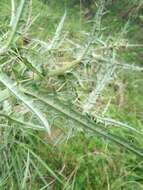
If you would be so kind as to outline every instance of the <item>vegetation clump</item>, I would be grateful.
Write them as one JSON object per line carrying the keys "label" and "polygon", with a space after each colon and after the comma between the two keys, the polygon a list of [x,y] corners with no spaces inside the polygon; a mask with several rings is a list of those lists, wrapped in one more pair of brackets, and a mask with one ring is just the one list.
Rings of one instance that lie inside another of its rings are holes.
{"label": "vegetation clump", "polygon": [[[7,19],[0,22],[1,26],[0,37],[0,119],[1,151],[0,156],[2,161],[0,165],[0,189],[35,189],[39,190],[50,189],[130,189],[143,189],[142,172],[142,160],[143,156],[142,141],[143,132],[142,129],[142,96],[141,79],[143,68],[139,58],[142,54],[143,43],[142,45],[135,35],[131,41],[129,37],[137,31],[140,26],[142,15],[139,15],[143,5],[141,1],[129,2],[127,6],[135,7],[128,12],[128,21],[125,21],[123,17],[116,13],[120,6],[122,10],[122,3],[111,3],[101,0],[96,3],[90,2],[91,7],[96,10],[93,16],[85,18],[85,8],[82,1],[79,4],[80,13],[76,12],[77,5],[70,10],[68,6],[68,1],[64,3],[67,6],[66,11],[62,9],[63,15],[59,21],[59,13],[62,6],[60,2],[49,2],[49,4],[37,0],[29,1],[24,0],[18,1],[11,0],[11,5],[5,13],[8,1],[0,3],[3,8],[2,14],[6,15]],[[72,23],[72,13],[69,11],[75,11],[75,16],[80,16],[79,21]],[[49,28],[43,27],[47,23],[46,19],[53,19]],[[51,18],[53,6],[56,9],[55,18]],[[53,30],[52,23],[58,21],[59,22]],[[42,11],[37,15],[37,10]],[[108,26],[110,21],[111,27]],[[103,170],[105,175],[102,174]]]}

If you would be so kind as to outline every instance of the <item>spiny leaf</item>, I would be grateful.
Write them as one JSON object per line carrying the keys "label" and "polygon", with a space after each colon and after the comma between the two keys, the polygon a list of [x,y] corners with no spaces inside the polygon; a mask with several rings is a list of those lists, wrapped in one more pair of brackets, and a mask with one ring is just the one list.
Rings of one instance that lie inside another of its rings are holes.
{"label": "spiny leaf", "polygon": [[11,123],[16,123],[23,126],[26,130],[27,129],[30,128],[28,129],[39,130],[44,130],[44,127],[40,125],[35,124],[30,122],[26,122],[21,119],[17,119],[17,118],[11,116],[4,113],[0,112],[0,116],[3,117],[9,121],[13,122]]}
{"label": "spiny leaf", "polygon": [[25,0],[21,0],[20,5],[15,16],[16,17],[12,16],[13,17],[12,20],[11,25],[12,27],[10,33],[8,37],[8,39],[5,45],[5,46],[0,49],[0,55],[6,52],[11,44],[15,36],[15,35],[19,21],[22,14],[23,9],[26,1]]}
{"label": "spiny leaf", "polygon": [[90,120],[89,120],[84,116],[77,112],[71,109],[70,106],[66,106],[63,104],[58,100],[53,97],[48,97],[50,96],[42,97],[40,94],[40,96],[35,93],[34,94],[31,92],[27,91],[26,93],[34,97],[39,100],[45,104],[46,104],[59,112],[60,112],[65,116],[75,121],[80,124],[83,128],[83,129],[91,131],[98,134],[103,137],[105,137],[110,140],[126,148],[136,154],[142,157],[143,157],[143,151],[132,145],[128,142],[122,138],[118,136],[112,134],[103,126],[95,123]]}
{"label": "spiny leaf", "polygon": [[55,48],[56,44],[57,46],[57,40],[58,42],[61,32],[61,31],[63,27],[64,22],[66,17],[66,12],[65,12],[57,28],[54,36],[51,43],[48,48],[49,50],[53,48]]}
{"label": "spiny leaf", "polygon": [[12,42],[16,32],[19,21],[21,17],[22,13],[26,0],[21,0],[21,1],[16,14],[14,18],[13,19],[11,25],[12,23],[12,28],[8,41],[6,45],[6,48],[8,48],[11,43]]}
{"label": "spiny leaf", "polygon": [[16,86],[14,82],[5,74],[1,72],[0,73],[0,82],[9,89],[11,93],[15,95],[17,99],[21,100],[38,118],[45,127],[49,135],[51,134],[50,127],[47,120],[43,115],[40,110],[37,109],[34,104],[30,101],[29,100]]}

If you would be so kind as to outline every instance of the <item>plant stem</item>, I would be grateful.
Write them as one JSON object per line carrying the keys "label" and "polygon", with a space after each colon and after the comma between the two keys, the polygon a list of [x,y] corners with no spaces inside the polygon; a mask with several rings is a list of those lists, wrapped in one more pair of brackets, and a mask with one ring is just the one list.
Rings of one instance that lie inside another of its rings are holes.
{"label": "plant stem", "polygon": [[70,108],[70,106],[66,106],[62,104],[57,100],[53,97],[47,97],[47,95],[46,98],[40,96],[42,95],[37,95],[36,92],[34,93],[27,91],[23,92],[39,100],[45,104],[46,104],[59,112],[64,114],[67,117],[73,120],[78,123],[82,126],[84,130],[88,130],[98,134],[102,137],[104,137],[110,140],[111,141],[115,142],[117,144],[122,146],[131,151],[139,156],[143,157],[143,151],[132,145],[130,145],[130,143],[120,137],[110,133],[105,127],[93,122],[88,120],[86,117],[75,111]]}

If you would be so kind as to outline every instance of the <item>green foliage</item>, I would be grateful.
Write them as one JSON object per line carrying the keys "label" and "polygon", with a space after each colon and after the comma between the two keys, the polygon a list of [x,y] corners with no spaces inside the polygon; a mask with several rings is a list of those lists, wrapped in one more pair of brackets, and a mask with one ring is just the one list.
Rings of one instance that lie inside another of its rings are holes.
{"label": "green foliage", "polygon": [[[132,43],[125,38],[130,27],[129,21],[122,29],[113,30],[115,26],[111,21],[111,27],[106,29],[106,24],[109,20],[117,17],[114,12],[108,13],[107,19],[104,12],[110,5],[101,0],[96,6],[96,13],[90,24],[86,24],[86,17],[83,26],[82,21],[83,17],[82,12],[76,12],[77,7],[70,9],[65,2],[66,9],[66,13],[61,2],[53,1],[46,5],[37,0],[27,2],[23,0],[19,1],[15,1],[11,0],[12,11],[10,16],[9,12],[5,13],[5,7],[8,6],[8,1],[1,3],[3,10],[0,14],[7,15],[7,20],[1,20],[0,63],[0,127],[1,142],[0,155],[2,162],[0,165],[0,189],[53,189],[129,189],[143,189],[142,176],[142,159],[143,155],[142,148],[142,107],[140,104],[142,100],[140,84],[142,67],[138,64],[130,64],[126,62],[136,60],[133,53],[138,52],[142,49],[142,44],[136,42]],[[66,24],[70,19],[78,16],[80,15],[79,21]],[[55,8],[54,17],[51,18],[53,6]],[[83,32],[80,27],[87,26],[87,30]],[[50,20],[48,29],[47,27],[47,17]],[[111,37],[111,29],[116,32]],[[37,16],[37,10],[42,10]],[[69,32],[65,31],[67,28],[72,30]],[[121,20],[118,25],[122,26]],[[116,9],[116,4],[112,6]]]}

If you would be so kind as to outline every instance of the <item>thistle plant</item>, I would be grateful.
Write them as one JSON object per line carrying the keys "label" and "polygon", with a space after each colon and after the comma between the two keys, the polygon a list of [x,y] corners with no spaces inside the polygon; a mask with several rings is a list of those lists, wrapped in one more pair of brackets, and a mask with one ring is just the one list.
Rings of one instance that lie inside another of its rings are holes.
{"label": "thistle plant", "polygon": [[[1,184],[4,184],[6,180],[11,178],[13,171],[19,184],[17,186],[25,188],[26,181],[30,178],[30,169],[34,168],[38,177],[45,183],[45,187],[49,186],[35,164],[35,160],[56,180],[63,185],[64,181],[64,176],[58,174],[51,170],[49,166],[35,153],[33,148],[28,146],[26,141],[30,141],[34,145],[35,139],[39,138],[36,131],[44,131],[52,142],[55,128],[62,130],[67,133],[73,128],[77,133],[79,129],[90,134],[98,135],[126,148],[139,156],[143,157],[143,153],[141,149],[135,146],[120,136],[115,135],[114,130],[107,129],[106,125],[118,126],[137,134],[142,135],[142,132],[123,122],[104,116],[110,106],[104,99],[104,93],[109,91],[109,84],[114,84],[118,78],[120,73],[127,69],[140,72],[143,68],[132,64],[124,63],[119,57],[121,50],[126,50],[130,48],[135,48],[142,47],[142,44],[130,44],[124,37],[125,27],[120,34],[110,38],[103,35],[102,19],[104,16],[104,1],[101,1],[101,4],[93,20],[93,28],[91,33],[82,33],[81,36],[83,42],[79,43],[68,37],[68,32],[62,31],[66,17],[66,12],[61,19],[53,37],[49,42],[31,37],[26,44],[26,33],[36,18],[31,19],[31,14],[24,14],[27,9],[31,11],[31,0],[27,6],[27,1],[21,0],[18,8],[16,8],[15,1],[11,0],[12,9],[9,29],[4,36],[1,36],[0,48],[0,99],[1,107],[0,116],[1,136],[7,140],[2,140],[1,158],[5,163],[4,170],[6,174],[1,180]],[[3,162],[0,166],[0,172],[2,172],[3,168]],[[21,171],[19,180],[17,170]],[[25,134],[22,136],[19,135],[19,131]],[[15,158],[11,158],[11,154],[15,154]],[[97,109],[99,104],[101,104],[101,108]],[[22,23],[22,19],[27,22]],[[19,167],[16,166],[19,161]],[[47,144],[43,141],[42,143]]]}
{"label": "thistle plant", "polygon": [[[126,67],[126,64],[122,64],[116,59],[118,50],[122,47],[127,48],[131,48],[135,46],[141,46],[140,44],[134,45],[128,44],[128,42],[121,40],[122,36],[114,42],[113,39],[107,39],[107,41],[103,41],[102,37],[100,37],[100,33],[102,30],[101,25],[101,21],[103,14],[103,3],[95,17],[96,22],[94,25],[92,35],[88,34],[86,45],[79,45],[75,46],[67,41],[66,36],[61,37],[61,32],[66,15],[63,16],[58,26],[53,38],[49,44],[45,42],[38,40],[34,39],[30,41],[28,45],[23,45],[14,49],[12,47],[15,36],[18,29],[18,25],[21,18],[22,12],[24,8],[25,1],[21,1],[20,5],[17,11],[17,14],[13,15],[13,10],[12,13],[12,17],[10,22],[12,30],[8,31],[8,36],[6,40],[6,45],[2,46],[1,56],[3,60],[7,56],[9,60],[2,62],[1,67],[0,80],[3,85],[8,89],[9,96],[13,95],[25,105],[40,121],[39,125],[44,126],[50,135],[50,128],[46,116],[35,106],[31,96],[29,98],[28,93],[29,89],[34,87],[30,86],[33,84],[41,86],[41,90],[43,88],[42,85],[50,79],[50,77],[57,78],[55,77],[59,75],[63,75],[74,72],[74,67],[82,69],[82,65],[95,65],[96,67],[94,72],[97,73],[96,89],[91,93],[84,104],[83,111],[85,112],[91,109],[93,105],[97,105],[96,104],[98,97],[106,87],[106,86],[116,73],[116,71],[119,67],[121,69],[125,67],[129,69],[132,67],[136,69],[136,67],[131,65],[131,66]],[[59,62],[58,59],[60,59],[58,54],[60,50],[67,53],[73,60],[68,62],[63,61]],[[33,78],[26,78],[28,74],[33,74]],[[16,67],[19,67],[17,72],[15,67],[16,63],[20,64]],[[19,80],[17,74],[19,71],[21,79]],[[56,110],[56,103],[53,102],[53,106]],[[20,36],[16,40],[23,37],[21,32]],[[66,52],[67,46],[71,51]],[[7,64],[11,68],[7,71]],[[11,73],[9,78],[7,72]],[[38,100],[38,94],[35,98]],[[139,67],[139,71],[143,69]],[[12,74],[11,71],[11,70],[15,71]],[[2,92],[6,92],[5,88]],[[37,86],[39,92],[41,91]],[[98,71],[95,71],[97,67]],[[53,98],[55,96],[53,93]],[[12,1],[13,6],[14,2]],[[96,27],[97,33],[95,30]],[[38,63],[36,63],[38,59]],[[21,80],[22,78],[25,80]],[[49,64],[48,59],[50,62]]]}

